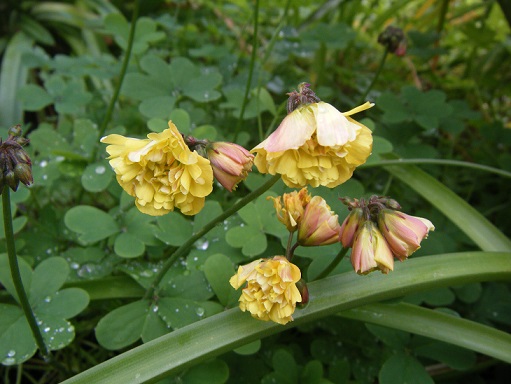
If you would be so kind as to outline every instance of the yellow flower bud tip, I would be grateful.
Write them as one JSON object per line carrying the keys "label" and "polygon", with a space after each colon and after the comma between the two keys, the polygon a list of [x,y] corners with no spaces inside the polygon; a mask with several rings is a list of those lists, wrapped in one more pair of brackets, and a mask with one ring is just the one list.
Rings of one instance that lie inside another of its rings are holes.
{"label": "yellow flower bud tip", "polygon": [[149,215],[156,216],[162,215],[179,208],[184,215],[195,215],[204,207],[205,197],[211,193],[213,181],[213,171],[209,161],[187,147],[181,134],[173,123],[169,120],[169,128],[159,133],[151,133],[147,135],[147,139],[130,138],[115,134],[109,135],[101,139],[102,143],[110,144],[106,149],[109,154],[110,163],[116,174],[117,180],[122,188],[129,194],[135,198],[135,204],[140,211]]}
{"label": "yellow flower bud tip", "polygon": [[246,287],[242,289],[242,294],[239,300],[241,311],[249,311],[254,318],[265,321],[273,321],[280,324],[285,324],[293,320],[292,316],[296,307],[296,303],[302,302],[302,298],[296,284],[301,278],[301,273],[298,267],[290,262],[283,256],[276,256],[271,259],[259,259],[247,265],[239,267],[237,273],[230,280],[230,284],[236,289],[247,283]]}
{"label": "yellow flower bud tip", "polygon": [[308,192],[306,187],[298,191],[294,191],[290,193],[283,194],[281,202],[281,195],[276,198],[270,197],[267,198],[273,200],[274,205],[277,215],[278,220],[285,225],[288,231],[292,232],[296,231],[304,213],[305,208],[311,199],[311,196]]}
{"label": "yellow flower bud tip", "polygon": [[383,234],[395,256],[402,261],[412,254],[420,248],[420,244],[424,238],[427,238],[428,233],[435,229],[433,225],[429,220],[422,218],[408,215],[404,213],[388,209],[382,209],[378,216],[378,225],[380,230]]}
{"label": "yellow flower bud tip", "polygon": [[254,162],[260,173],[281,174],[285,184],[293,188],[302,187],[308,185],[315,187],[322,185],[332,188],[345,182],[351,177],[355,168],[365,162],[372,150],[372,133],[368,128],[352,119],[350,115],[372,107],[370,102],[345,113],[341,113],[331,105],[321,101],[300,105],[285,117],[279,127],[264,141],[251,150],[257,154]]}
{"label": "yellow flower bud tip", "polygon": [[393,269],[394,263],[393,255],[391,250],[385,239],[376,226],[370,221],[366,221],[359,229],[356,233],[351,254],[351,261],[354,268],[358,274],[366,274],[378,269],[383,273],[387,273]]}
{"label": "yellow flower bud tip", "polygon": [[314,196],[306,206],[302,219],[299,224],[298,235],[298,243],[303,246],[316,246],[327,245],[339,242],[341,232],[341,228],[338,221],[338,215],[333,212],[323,198],[319,196]]}
{"label": "yellow flower bud tip", "polygon": [[247,177],[248,173],[252,168],[254,156],[244,148],[234,143],[222,142],[215,142],[208,147],[207,154],[212,166],[215,179],[225,188],[231,192],[236,189],[237,185]]}

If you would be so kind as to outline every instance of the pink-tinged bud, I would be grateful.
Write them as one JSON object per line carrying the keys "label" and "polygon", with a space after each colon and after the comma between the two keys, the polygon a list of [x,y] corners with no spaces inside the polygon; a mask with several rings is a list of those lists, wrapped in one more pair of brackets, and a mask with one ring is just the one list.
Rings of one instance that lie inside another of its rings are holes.
{"label": "pink-tinged bud", "polygon": [[394,260],[393,255],[389,246],[385,239],[378,229],[372,221],[366,221],[359,229],[355,236],[353,247],[351,254],[351,262],[356,272],[360,274],[366,274],[380,268],[382,273],[387,273],[394,268]]}
{"label": "pink-tinged bud", "polygon": [[341,229],[340,240],[344,248],[352,247],[355,235],[357,231],[364,221],[363,214],[363,209],[359,208],[353,208],[342,224]]}
{"label": "pink-tinged bud", "polygon": [[395,256],[402,261],[418,249],[422,240],[427,237],[429,231],[433,231],[435,229],[432,223],[428,220],[423,218],[411,216],[401,212],[392,210],[384,209],[378,214],[378,225],[385,238],[389,244]]}
{"label": "pink-tinged bud", "polygon": [[327,245],[339,242],[339,239],[341,228],[338,221],[338,215],[333,212],[322,197],[318,196],[314,196],[306,207],[301,221],[298,226],[298,243],[303,246],[314,246]]}
{"label": "pink-tinged bud", "polygon": [[244,148],[236,144],[227,142],[214,142],[208,147],[207,154],[212,167],[214,176],[221,185],[231,192],[237,187],[238,183],[245,179],[252,167],[254,156]]}
{"label": "pink-tinged bud", "polygon": [[[296,191],[284,194],[275,198],[270,196],[267,198],[273,200],[274,206],[276,210],[278,220],[285,225],[289,232],[293,232],[297,230],[304,213],[305,208],[312,198],[305,187],[298,192]],[[283,203],[281,200],[282,197]]]}
{"label": "pink-tinged bud", "polygon": [[407,47],[405,34],[402,29],[392,26],[388,26],[378,37],[378,43],[386,47],[389,52],[393,53],[398,56],[403,56],[406,52],[406,47]]}

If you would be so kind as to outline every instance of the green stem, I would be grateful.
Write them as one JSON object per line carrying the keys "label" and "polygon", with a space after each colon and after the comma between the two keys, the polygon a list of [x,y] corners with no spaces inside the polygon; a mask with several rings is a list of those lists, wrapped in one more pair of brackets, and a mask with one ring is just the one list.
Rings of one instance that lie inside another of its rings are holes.
{"label": "green stem", "polygon": [[10,200],[10,191],[8,187],[4,187],[2,192],[3,216],[6,245],[12,279],[19,301],[37,345],[42,354],[45,359],[49,358],[49,353],[39,328],[34,314],[31,307],[26,293],[24,289],[15,249]]}
{"label": "green stem", "polygon": [[286,248],[286,254],[285,254],[287,259],[290,260],[290,253],[292,245],[293,235],[294,237],[294,232],[290,232],[288,238],[288,240]]}
{"label": "green stem", "polygon": [[337,266],[342,260],[348,251],[350,249],[346,247],[347,248],[342,248],[336,256],[330,263],[318,276],[313,279],[316,280],[322,279],[328,276]]}
{"label": "green stem", "polygon": [[445,22],[447,12],[450,0],[443,0],[442,5],[441,3],[440,15],[437,26],[436,31],[438,35],[438,41],[440,38],[440,34],[443,30]]}
{"label": "green stem", "polygon": [[164,264],[156,276],[153,282],[146,292],[143,299],[150,299],[153,295],[156,289],[167,272],[178,258],[185,254],[188,250],[195,242],[206,234],[218,224],[261,195],[270,188],[280,179],[280,175],[275,175],[260,187],[247,195],[211,221],[207,224],[198,232],[191,237],[171,255]]}
{"label": "green stem", "polygon": [[[125,76],[131,55],[133,45],[136,26],[136,22],[138,18],[140,0],[135,0],[128,40],[127,46],[124,58],[119,76],[119,80],[115,89],[112,97],[108,106],[107,111],[101,124],[99,131],[99,139],[104,135],[113,113],[114,108],[117,100],[119,96],[121,87]],[[95,160],[98,154],[99,146],[95,146],[95,147],[91,156],[91,161]]]}
{"label": "green stem", "polygon": [[385,48],[384,52],[381,58],[379,66],[375,75],[372,80],[370,84],[360,99],[359,104],[363,104],[364,103],[367,96],[372,88],[376,82],[383,68],[389,51],[388,48]]}
{"label": "green stem", "polygon": [[511,172],[488,166],[475,163],[454,160],[438,159],[417,158],[415,159],[405,159],[385,160],[381,160],[377,162],[362,165],[358,168],[367,168],[374,167],[391,165],[420,164],[434,164],[452,166],[460,166],[493,173],[506,177],[511,178]]}
{"label": "green stem", "polygon": [[236,127],[233,139],[234,143],[235,142],[242,124],[243,117],[245,112],[246,106],[248,103],[248,96],[252,80],[254,67],[257,54],[258,38],[258,24],[259,4],[259,0],[255,0],[254,17],[254,30],[252,48],[252,52],[247,83],[246,86],[243,102],[241,108],[240,115],[238,119],[238,123]]}

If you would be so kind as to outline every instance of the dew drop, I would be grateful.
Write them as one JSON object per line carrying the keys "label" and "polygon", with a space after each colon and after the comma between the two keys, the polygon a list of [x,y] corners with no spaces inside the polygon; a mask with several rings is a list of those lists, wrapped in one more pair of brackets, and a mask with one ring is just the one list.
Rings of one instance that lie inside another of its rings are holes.
{"label": "dew drop", "polygon": [[153,271],[148,269],[149,270],[145,270],[140,273],[140,276],[145,277],[149,277],[153,276]]}
{"label": "dew drop", "polygon": [[95,168],[95,173],[100,175],[105,173],[106,169],[105,166],[101,165]]}
{"label": "dew drop", "polygon": [[62,332],[66,329],[63,327],[59,327],[61,328],[58,328],[57,332]]}
{"label": "dew drop", "polygon": [[175,311],[177,313],[180,311],[179,308],[176,308]]}
{"label": "dew drop", "polygon": [[156,311],[157,313],[159,308],[156,304],[154,307],[153,305],[152,311],[156,313]]}
{"label": "dew drop", "polygon": [[204,316],[205,311],[204,308],[200,307],[197,307],[195,311],[198,316],[200,317]]}
{"label": "dew drop", "polygon": [[47,296],[44,298],[44,302],[48,303],[51,302],[52,299],[51,296]]}
{"label": "dew drop", "polygon": [[39,164],[39,166],[43,168],[47,166],[48,165],[48,161],[44,160],[42,160]]}
{"label": "dew drop", "polygon": [[207,250],[209,246],[209,241],[204,239],[199,239],[195,244],[197,249],[203,250]]}
{"label": "dew drop", "polygon": [[71,270],[72,269],[74,269],[75,270],[79,268],[81,266],[78,263],[74,262],[70,263]]}
{"label": "dew drop", "polygon": [[16,351],[14,350],[9,350],[7,353],[7,357],[14,357],[16,355]]}
{"label": "dew drop", "polygon": [[48,175],[47,174],[43,174],[42,177],[43,180],[47,180],[48,179]]}
{"label": "dew drop", "polygon": [[204,91],[204,95],[203,95],[205,99],[209,99],[210,95],[209,96],[209,92],[206,91],[205,93]]}
{"label": "dew drop", "polygon": [[15,359],[11,357],[9,357],[5,358],[2,362],[2,365],[6,365],[6,366],[10,365],[14,365],[16,361]]}
{"label": "dew drop", "polygon": [[67,330],[69,332],[74,332],[74,325],[73,327],[72,325],[68,327]]}
{"label": "dew drop", "polygon": [[42,330],[46,333],[48,332],[52,329],[50,327],[46,327]]}

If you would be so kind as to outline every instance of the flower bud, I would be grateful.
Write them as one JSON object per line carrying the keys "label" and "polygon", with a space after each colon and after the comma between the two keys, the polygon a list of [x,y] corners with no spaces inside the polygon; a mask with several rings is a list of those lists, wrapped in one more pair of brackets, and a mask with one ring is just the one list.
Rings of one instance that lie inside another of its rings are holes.
{"label": "flower bud", "polygon": [[392,251],[396,257],[402,261],[420,248],[420,244],[423,239],[427,237],[429,231],[433,231],[435,229],[432,223],[428,220],[423,218],[411,216],[404,213],[387,209],[383,209],[378,216],[378,225],[380,230],[389,244]]}
{"label": "flower bud", "polygon": [[393,53],[398,56],[403,56],[406,52],[406,38],[402,29],[392,26],[388,26],[378,37],[378,43],[379,43],[387,48],[389,52]]}
{"label": "flower bud", "polygon": [[298,243],[303,246],[316,246],[333,244],[339,241],[341,228],[338,221],[338,215],[333,212],[322,197],[318,196],[314,196],[306,206],[302,219],[298,225]]}
{"label": "flower bud", "polygon": [[302,309],[307,306],[307,305],[309,301],[309,293],[307,285],[305,281],[306,280],[300,279],[296,284],[297,289],[300,293],[302,299],[301,302],[297,303],[297,307],[301,308]]}
{"label": "flower bud", "polygon": [[342,224],[341,229],[340,240],[344,248],[352,247],[354,238],[357,231],[364,221],[364,216],[362,208],[353,208]]}
{"label": "flower bud", "polygon": [[235,189],[239,182],[245,179],[252,167],[254,156],[244,148],[234,143],[222,142],[214,142],[209,147],[207,151],[207,155],[211,163],[214,176],[221,185],[231,192]]}
{"label": "flower bud", "polygon": [[[306,187],[298,191],[294,191],[275,198],[270,196],[267,198],[273,200],[274,206],[276,210],[278,220],[285,225],[289,232],[293,232],[298,229],[298,225],[301,220],[305,210],[305,208],[311,199]],[[281,197],[283,201],[283,205],[281,201]]]}
{"label": "flower bud", "polygon": [[29,164],[25,163],[17,163],[14,169],[14,173],[17,179],[23,183],[24,185],[28,186],[33,183],[33,179],[31,167]]}
{"label": "flower bud", "polygon": [[366,221],[359,229],[356,233],[351,254],[351,262],[356,272],[360,274],[366,274],[380,268],[382,273],[387,273],[393,269],[394,263],[393,255],[390,248],[385,239],[378,229],[372,221]]}
{"label": "flower bud", "polygon": [[21,135],[21,125],[17,125],[9,129],[9,136],[6,141],[2,142],[0,138],[0,176],[0,186],[2,191],[5,185],[8,185],[13,191],[17,190],[20,181],[27,186],[34,182],[33,181],[30,158],[21,145],[28,143],[28,139],[24,139]]}
{"label": "flower bud", "polygon": [[8,131],[8,135],[12,137],[16,137],[21,136],[22,132],[22,129],[20,124],[17,124],[17,125],[10,127]]}
{"label": "flower bud", "polygon": [[6,183],[13,191],[17,191],[19,183],[19,179],[17,178],[15,174],[12,170],[9,170],[4,173],[4,179]]}

